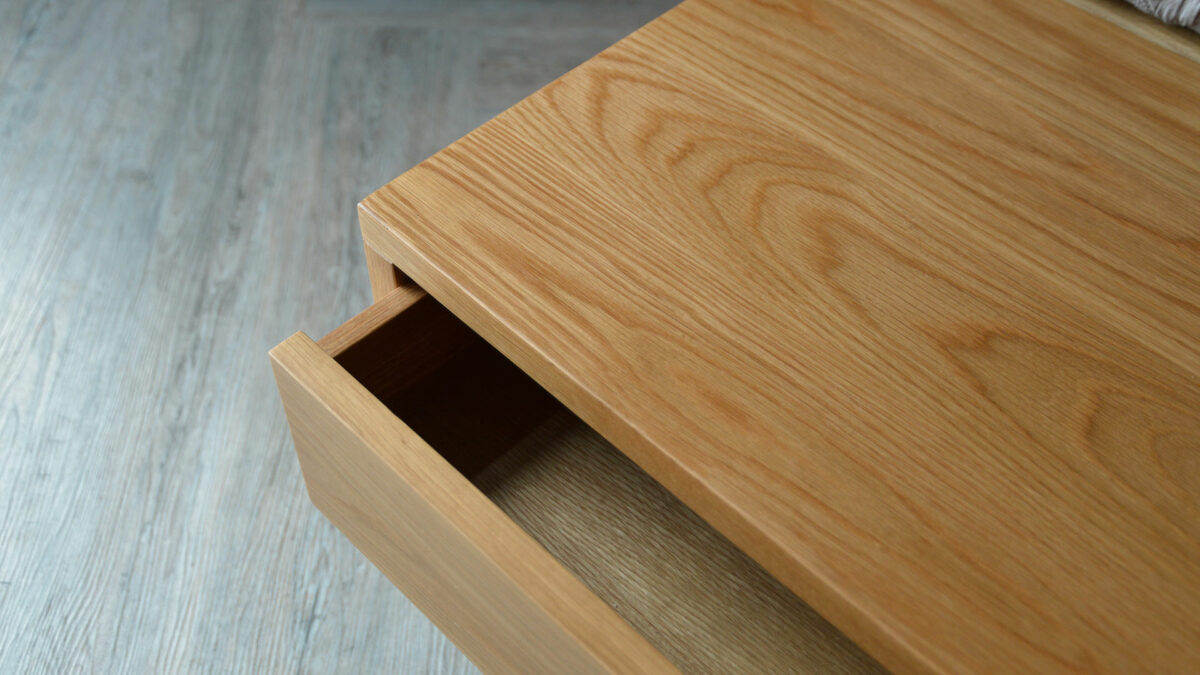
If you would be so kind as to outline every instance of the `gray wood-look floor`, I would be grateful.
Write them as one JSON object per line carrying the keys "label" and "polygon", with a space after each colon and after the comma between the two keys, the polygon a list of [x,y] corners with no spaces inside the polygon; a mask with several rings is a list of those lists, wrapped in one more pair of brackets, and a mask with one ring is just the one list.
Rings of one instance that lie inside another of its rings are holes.
{"label": "gray wood-look floor", "polygon": [[0,1],[0,481],[0,672],[469,672],[472,665],[311,506],[305,493],[266,357],[267,349],[297,329],[319,337],[370,303],[353,205],[381,184],[667,8],[667,2],[523,1],[297,2],[28,2]]}

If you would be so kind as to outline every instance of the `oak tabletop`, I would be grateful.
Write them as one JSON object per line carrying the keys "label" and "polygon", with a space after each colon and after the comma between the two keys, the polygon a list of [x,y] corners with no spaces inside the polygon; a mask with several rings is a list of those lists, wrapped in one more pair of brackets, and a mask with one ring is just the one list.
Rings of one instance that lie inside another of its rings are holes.
{"label": "oak tabletop", "polygon": [[1063,2],[689,0],[370,195],[361,206],[367,240],[769,571],[896,671],[1200,671],[1200,63]]}

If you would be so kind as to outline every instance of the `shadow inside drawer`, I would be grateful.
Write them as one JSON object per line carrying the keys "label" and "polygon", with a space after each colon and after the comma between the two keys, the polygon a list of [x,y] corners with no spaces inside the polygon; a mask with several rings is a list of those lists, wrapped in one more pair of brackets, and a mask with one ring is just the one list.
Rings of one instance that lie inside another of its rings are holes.
{"label": "shadow inside drawer", "polygon": [[394,413],[467,477],[471,477],[517,443],[554,412],[563,408],[561,404],[518,368],[480,339],[470,344],[440,369],[425,377],[410,390],[386,403]]}
{"label": "shadow inside drawer", "polygon": [[513,520],[684,672],[868,672],[882,669],[873,659],[515,366],[427,295],[394,317],[353,334],[334,358],[418,435],[459,470]]}
{"label": "shadow inside drawer", "polygon": [[406,310],[372,327],[334,354],[335,360],[467,478],[499,457],[562,405],[528,376],[434,300],[426,295]]}

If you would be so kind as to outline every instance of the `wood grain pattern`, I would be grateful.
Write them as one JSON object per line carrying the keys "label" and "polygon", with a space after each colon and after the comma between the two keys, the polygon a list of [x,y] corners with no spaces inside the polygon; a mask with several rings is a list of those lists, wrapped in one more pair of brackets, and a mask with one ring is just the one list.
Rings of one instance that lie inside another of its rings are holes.
{"label": "wood grain pattern", "polygon": [[[404,288],[398,287],[390,289],[372,304],[333,330],[318,341],[319,346],[330,355],[343,361],[342,366],[353,372],[360,368],[380,366],[387,356],[382,354],[378,360],[370,353],[357,358],[355,352],[369,349],[372,341],[379,340],[382,336],[395,337],[394,333],[408,333],[406,323],[411,321],[412,314],[402,316],[403,312],[429,296],[416,285]],[[456,343],[462,342],[460,325],[446,320],[431,327],[425,322],[422,327],[434,334],[435,339]],[[413,376],[402,373],[397,376],[402,387],[410,384]],[[354,361],[362,361],[362,365],[356,365]],[[408,367],[420,367],[416,363]]]}
{"label": "wood grain pattern", "polygon": [[1200,223],[1200,65],[1065,3],[689,1],[371,195],[362,205],[364,238],[761,564],[889,666],[900,671],[1197,671],[1200,667],[1200,477]]}
{"label": "wood grain pattern", "polygon": [[869,656],[671,495],[585,424],[560,407],[559,412],[486,470],[475,480],[484,493],[638,630],[684,673],[862,673],[885,672]]}
{"label": "wood grain pattern", "polygon": [[[863,673],[883,671],[868,655],[569,412],[487,343],[470,333],[447,311],[419,290],[399,288],[316,344],[300,333],[270,352],[310,495],[319,508],[483,669],[496,672],[659,672],[671,663],[688,673]],[[473,338],[471,344],[462,345],[461,331]],[[476,474],[477,489],[463,476]]]}
{"label": "wood grain pattern", "polygon": [[387,296],[391,291],[404,284],[406,280],[396,267],[368,246],[364,246],[364,256],[373,300],[377,302]]}
{"label": "wood grain pattern", "polygon": [[532,673],[675,672],[669,663],[615,613],[566,570],[312,340],[299,333],[271,350],[271,359],[307,487],[313,503],[480,667],[495,673]]}
{"label": "wood grain pattern", "polygon": [[359,8],[349,3],[152,0],[0,1],[0,488],[0,673],[438,673],[466,675],[477,669],[308,502],[265,352],[299,328],[322,335],[371,303],[353,208],[361,197],[643,23],[672,1],[541,0],[518,7],[490,0],[445,12],[442,0],[411,0]]}

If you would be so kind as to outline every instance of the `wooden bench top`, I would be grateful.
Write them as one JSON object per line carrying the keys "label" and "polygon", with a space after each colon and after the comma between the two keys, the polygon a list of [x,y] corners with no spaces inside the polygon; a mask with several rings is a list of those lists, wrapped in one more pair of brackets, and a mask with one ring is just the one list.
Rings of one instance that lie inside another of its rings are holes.
{"label": "wooden bench top", "polygon": [[365,238],[382,253],[768,570],[891,668],[904,671],[1200,671],[1200,64],[1064,2],[689,0],[385,186],[362,203]]}

